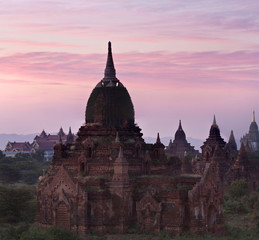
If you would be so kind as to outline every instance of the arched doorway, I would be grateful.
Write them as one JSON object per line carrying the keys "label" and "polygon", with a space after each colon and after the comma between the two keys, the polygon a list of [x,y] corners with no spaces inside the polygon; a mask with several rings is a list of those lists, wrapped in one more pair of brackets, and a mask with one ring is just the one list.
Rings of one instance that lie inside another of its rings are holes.
{"label": "arched doorway", "polygon": [[67,205],[63,202],[60,202],[57,207],[56,210],[56,225],[61,228],[68,229],[70,229],[70,224],[69,213]]}

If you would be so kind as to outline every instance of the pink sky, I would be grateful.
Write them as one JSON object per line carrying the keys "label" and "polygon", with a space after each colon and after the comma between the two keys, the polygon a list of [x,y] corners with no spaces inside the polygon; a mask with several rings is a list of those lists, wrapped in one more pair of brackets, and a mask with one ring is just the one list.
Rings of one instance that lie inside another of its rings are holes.
{"label": "pink sky", "polygon": [[174,136],[180,118],[187,136],[206,140],[214,113],[223,137],[227,140],[232,128],[237,140],[248,130],[252,117],[252,111],[256,110],[256,117],[259,116],[259,2],[255,0],[196,0],[148,0],[115,1],[97,0],[93,1],[79,0],[50,0],[46,1],[20,0],[0,1],[0,84],[1,88],[0,103],[1,110],[0,125],[0,133],[35,133],[44,129],[48,132],[57,132],[61,125],[66,132],[70,125],[75,133],[83,122],[86,103],[92,90],[103,75],[106,59],[108,41],[112,41],[114,59],[118,77],[127,88],[132,98],[135,109],[136,121],[143,131],[144,136],[155,136],[158,131],[161,136]]}

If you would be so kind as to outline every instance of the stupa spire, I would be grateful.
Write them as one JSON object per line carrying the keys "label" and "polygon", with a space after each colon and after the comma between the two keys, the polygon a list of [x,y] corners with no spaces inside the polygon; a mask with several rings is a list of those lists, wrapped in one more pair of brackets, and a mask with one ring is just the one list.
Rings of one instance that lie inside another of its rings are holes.
{"label": "stupa spire", "polygon": [[214,115],[213,122],[213,126],[217,126],[215,114]]}
{"label": "stupa spire", "polygon": [[104,78],[103,81],[117,80],[118,81],[116,78],[116,71],[114,65],[113,59],[112,52],[111,42],[109,40],[108,45],[108,54],[107,59],[106,66],[104,74]]}
{"label": "stupa spire", "polygon": [[158,132],[157,134],[157,138],[156,143],[161,143],[160,137]]}
{"label": "stupa spire", "polygon": [[179,125],[178,129],[181,129],[182,130],[181,120],[179,120]]}

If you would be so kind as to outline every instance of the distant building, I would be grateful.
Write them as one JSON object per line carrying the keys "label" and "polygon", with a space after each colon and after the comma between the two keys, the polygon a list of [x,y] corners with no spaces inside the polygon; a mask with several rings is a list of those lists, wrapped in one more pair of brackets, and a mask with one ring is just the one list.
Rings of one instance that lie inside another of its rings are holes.
{"label": "distant building", "polygon": [[180,119],[178,130],[176,131],[174,141],[170,140],[168,147],[166,148],[166,152],[171,155],[181,157],[183,157],[185,153],[192,155],[196,155],[199,154],[199,151],[194,149],[194,147],[190,145],[191,144],[187,142],[185,133],[182,128],[181,121]]}
{"label": "distant building", "polygon": [[36,151],[32,148],[32,144],[31,144],[28,142],[10,142],[10,140],[7,144],[5,149],[3,153],[4,153],[6,157],[13,157],[18,153],[29,153],[34,152]]}
{"label": "distant building", "polygon": [[256,152],[254,151],[259,151],[259,135],[258,126],[255,120],[255,112],[253,112],[253,116],[252,121],[249,128],[249,132],[246,134],[240,139],[240,143],[242,144],[243,143],[247,151]]}
{"label": "distant building", "polygon": [[54,146],[61,141],[63,143],[71,143],[75,140],[76,136],[71,132],[71,128],[69,129],[69,133],[66,135],[61,127],[58,133],[54,135],[46,134],[47,133],[43,130],[39,136],[37,134],[34,139],[33,143],[25,142],[8,142],[4,151],[5,156],[13,157],[18,153],[32,153],[38,151],[36,150],[44,151],[44,156],[45,160],[50,161],[54,153]]}

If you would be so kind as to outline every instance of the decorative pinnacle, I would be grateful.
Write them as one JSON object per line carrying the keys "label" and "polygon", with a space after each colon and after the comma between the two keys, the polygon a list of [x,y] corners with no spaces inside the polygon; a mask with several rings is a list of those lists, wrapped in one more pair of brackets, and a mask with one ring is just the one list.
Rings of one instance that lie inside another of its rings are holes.
{"label": "decorative pinnacle", "polygon": [[178,129],[181,129],[182,130],[181,120],[179,120],[179,125]]}
{"label": "decorative pinnacle", "polygon": [[253,115],[252,122],[255,122],[255,111],[253,111]]}
{"label": "decorative pinnacle", "polygon": [[112,50],[111,43],[109,40],[108,45],[108,54],[107,59],[106,66],[104,74],[104,79],[102,80],[107,81],[108,81],[112,79],[116,79],[116,71],[114,67],[114,64],[112,54]]}
{"label": "decorative pinnacle", "polygon": [[229,140],[229,144],[231,142],[236,144],[234,134],[232,129],[230,135]]}
{"label": "decorative pinnacle", "polygon": [[156,143],[161,143],[159,133],[157,133],[157,138]]}
{"label": "decorative pinnacle", "polygon": [[216,119],[215,115],[214,114],[213,122],[213,126],[217,126]]}

